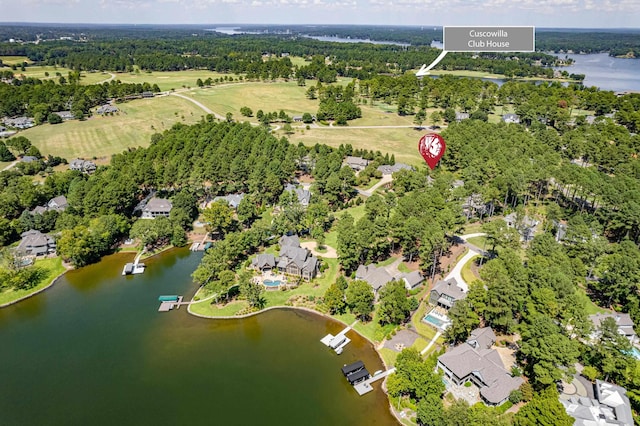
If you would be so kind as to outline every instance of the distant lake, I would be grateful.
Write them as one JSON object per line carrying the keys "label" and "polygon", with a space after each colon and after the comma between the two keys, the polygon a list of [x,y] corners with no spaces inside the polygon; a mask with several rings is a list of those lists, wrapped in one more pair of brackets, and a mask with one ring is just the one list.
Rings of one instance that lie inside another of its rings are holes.
{"label": "distant lake", "polygon": [[640,91],[640,59],[627,59],[611,57],[608,53],[598,53],[596,54],[555,54],[560,58],[569,57],[575,61],[573,65],[566,67],[559,67],[555,69],[575,74],[585,74],[584,86],[595,86],[603,90],[620,91]]}
{"label": "distant lake", "polygon": [[334,36],[318,36],[304,35],[304,37],[310,38],[315,40],[328,42],[349,43],[369,43],[373,44],[386,45],[409,46],[411,45],[407,43],[403,43],[388,41],[380,41],[368,39],[352,38],[346,38]]}
{"label": "distant lake", "polygon": [[197,287],[189,277],[203,256],[180,248],[145,261],[148,267],[144,274],[126,277],[121,275],[122,267],[133,256],[121,254],[107,257],[97,264],[69,272],[47,291],[10,307],[0,309],[0,424],[5,425],[291,425],[397,425],[390,413],[388,399],[376,383],[375,391],[360,397],[344,378],[340,369],[346,363],[363,360],[371,372],[384,368],[371,344],[353,332],[348,333],[353,340],[339,357],[319,341],[328,333],[336,333],[344,327],[335,321],[312,313],[290,310],[275,310],[245,319],[231,320],[206,320],[189,315],[184,307],[172,312],[158,313],[158,295],[183,294],[188,301]]}

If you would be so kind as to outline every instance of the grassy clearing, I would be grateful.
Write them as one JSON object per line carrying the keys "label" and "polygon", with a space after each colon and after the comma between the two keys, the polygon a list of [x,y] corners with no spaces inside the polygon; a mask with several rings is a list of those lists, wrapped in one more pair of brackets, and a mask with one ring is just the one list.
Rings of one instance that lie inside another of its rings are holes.
{"label": "grassy clearing", "polygon": [[471,244],[475,245],[475,246],[480,248],[487,247],[486,245],[487,239],[484,235],[479,237],[475,237],[469,238],[466,240]]}
{"label": "grassy clearing", "polygon": [[474,256],[464,265],[461,271],[461,275],[463,280],[468,284],[470,284],[479,278],[472,272],[471,268],[474,263],[480,256]]}
{"label": "grassy clearing", "polygon": [[375,265],[378,267],[382,267],[390,265],[397,260],[397,257],[391,257],[381,262],[379,262]]}
{"label": "grassy clearing", "polygon": [[[271,112],[283,110],[290,116],[301,115],[305,112],[314,114],[318,107],[318,100],[308,100],[305,95],[306,87],[298,86],[295,81],[285,82],[264,83],[254,82],[250,83],[222,85],[208,89],[195,89],[185,94],[205,105],[221,115],[231,112],[237,120],[257,122],[255,115],[258,111]],[[243,117],[240,113],[240,108],[245,106],[252,108],[254,117]]]}
{"label": "grassy clearing", "polygon": [[229,303],[223,306],[218,307],[217,305],[213,305],[206,301],[202,303],[193,304],[189,306],[189,310],[197,314],[209,316],[232,316],[248,306],[247,302],[243,300],[237,300]]}
{"label": "grassy clearing", "polygon": [[51,258],[49,259],[36,260],[35,265],[45,270],[45,273],[40,281],[33,288],[22,290],[15,290],[11,289],[0,292],[0,305],[12,302],[26,296],[34,293],[44,288],[50,284],[52,280],[61,274],[65,271],[61,258]]}
{"label": "grassy clearing", "polygon": [[26,64],[31,64],[32,62],[30,59],[25,56],[0,56],[0,60],[3,64],[8,65],[21,64],[24,62],[28,63]]}
{"label": "grassy clearing", "polygon": [[600,307],[593,302],[588,296],[583,288],[579,287],[577,293],[579,298],[579,302],[584,302],[586,308],[585,310],[587,315],[594,315],[598,313],[609,313],[609,311]]}
{"label": "grassy clearing", "polygon": [[84,121],[74,120],[55,125],[44,124],[23,131],[19,134],[28,138],[44,155],[51,154],[70,159],[77,157],[92,158],[108,157],[112,154],[121,152],[127,148],[140,146],[145,147],[149,145],[151,135],[168,129],[177,122],[192,124],[198,121],[204,113],[200,108],[188,101],[177,97],[159,97],[161,98],[141,99],[117,105],[121,112],[113,116],[106,117],[94,116]]}
{"label": "grassy clearing", "polygon": [[398,265],[398,270],[403,273],[408,273],[412,272],[406,264],[407,263],[403,262]]}
{"label": "grassy clearing", "polygon": [[146,82],[152,85],[156,84],[164,91],[186,87],[197,87],[197,80],[200,79],[204,81],[208,78],[215,79],[217,78],[232,77],[236,80],[238,76],[230,74],[225,74],[214,72],[207,70],[187,70],[183,71],[149,72],[119,73],[115,74],[115,79],[125,83],[142,83]]}
{"label": "grassy clearing", "polygon": [[309,147],[318,144],[324,144],[334,147],[338,147],[342,144],[351,144],[354,148],[374,150],[379,150],[383,153],[394,153],[396,161],[418,166],[424,163],[417,149],[417,142],[424,132],[415,130],[411,128],[374,128],[360,129],[345,127],[336,127],[332,128],[312,128],[301,133],[295,133],[289,137],[290,141],[295,144],[301,142]]}

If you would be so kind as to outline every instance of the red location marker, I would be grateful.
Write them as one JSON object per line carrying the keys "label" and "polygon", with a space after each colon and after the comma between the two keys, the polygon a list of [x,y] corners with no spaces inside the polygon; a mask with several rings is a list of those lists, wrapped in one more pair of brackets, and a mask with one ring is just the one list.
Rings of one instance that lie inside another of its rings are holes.
{"label": "red location marker", "polygon": [[430,133],[423,136],[419,141],[418,148],[420,153],[425,160],[429,167],[433,170],[445,152],[446,146],[444,139],[438,134]]}

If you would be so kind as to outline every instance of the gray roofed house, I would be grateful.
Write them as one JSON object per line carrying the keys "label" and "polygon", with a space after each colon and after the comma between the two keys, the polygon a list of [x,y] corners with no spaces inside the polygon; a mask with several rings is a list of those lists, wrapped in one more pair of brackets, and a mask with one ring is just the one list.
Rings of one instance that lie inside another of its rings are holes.
{"label": "gray roofed house", "polygon": [[30,213],[33,215],[39,214],[40,215],[44,214],[47,210],[48,210],[46,206],[36,206]]}
{"label": "gray roofed house", "polygon": [[344,163],[355,171],[359,171],[362,170],[367,167],[370,161],[365,159],[361,157],[349,156],[347,156],[344,161]]}
{"label": "gray roofed house", "polygon": [[68,203],[66,197],[63,195],[53,198],[47,202],[47,210],[50,210],[63,211],[68,207]]}
{"label": "gray roofed house", "polygon": [[223,196],[218,196],[214,197],[213,202],[216,202],[222,200],[226,201],[229,206],[235,209],[237,209],[237,208],[242,200],[245,196],[244,192],[238,194],[231,194]]}
{"label": "gray roofed house", "polygon": [[456,112],[455,116],[455,120],[458,122],[459,122],[463,120],[469,119],[470,115],[469,113],[460,112]]}
{"label": "gray roofed house", "polygon": [[34,156],[28,156],[26,155],[21,158],[21,162],[28,163],[30,163],[38,160],[38,158]]}
{"label": "gray roofed house", "polygon": [[284,191],[291,191],[295,193],[297,197],[299,203],[304,207],[308,207],[311,197],[311,192],[307,190],[302,188],[298,188],[294,185],[289,183],[285,185]]}
{"label": "gray roofed house", "polygon": [[473,193],[463,201],[462,206],[463,212],[468,219],[473,215],[478,214],[483,215],[487,213],[488,209],[488,203],[484,202],[481,194],[477,193]]}
{"label": "gray roofed house", "polygon": [[24,129],[29,128],[34,126],[35,124],[33,119],[28,117],[19,117],[15,118],[8,118],[3,121],[6,126],[20,129]]}
{"label": "gray roofed house", "polygon": [[554,220],[552,221],[554,227],[556,231],[556,235],[555,238],[557,242],[562,241],[564,238],[567,232],[567,225],[564,223]]}
{"label": "gray roofed house", "polygon": [[415,169],[411,166],[403,163],[396,163],[393,165],[382,165],[377,168],[377,170],[381,172],[384,175],[391,175],[401,170],[413,170]]}
{"label": "gray roofed house", "polygon": [[172,208],[172,204],[170,200],[154,197],[150,199],[142,210],[141,218],[146,219],[153,219],[160,216],[169,217],[170,212]]}
{"label": "gray roofed house", "polygon": [[16,252],[20,255],[44,256],[51,253],[54,253],[56,249],[56,243],[52,237],[39,231],[32,229],[21,234],[22,239],[17,248],[16,247]]}
{"label": "gray roofed house", "polygon": [[101,115],[109,113],[115,113],[119,111],[119,109],[115,106],[110,104],[106,104],[97,108],[96,113]]}
{"label": "gray roofed house", "polygon": [[512,213],[504,217],[507,227],[514,228],[520,233],[521,239],[522,241],[527,242],[533,239],[536,229],[540,222],[528,216],[524,216],[519,222],[516,213]]}
{"label": "gray roofed house", "polygon": [[573,396],[568,399],[560,399],[568,415],[575,419],[574,426],[631,426],[634,424],[630,402],[626,394],[626,389],[613,384],[597,380],[594,389],[596,398],[578,397]]}
{"label": "gray roofed house", "polygon": [[356,279],[366,281],[373,289],[376,293],[384,286],[388,283],[394,280],[394,279],[384,267],[377,267],[373,264],[366,265],[361,265],[357,268],[356,273]]}
{"label": "gray roofed house", "polygon": [[430,304],[434,305],[438,305],[450,310],[458,300],[466,299],[467,293],[462,288],[458,286],[455,278],[450,279],[445,281],[444,280],[438,281],[431,291],[429,301]]}
{"label": "gray roofed house", "polygon": [[402,279],[404,283],[407,290],[412,290],[418,286],[424,281],[424,277],[420,273],[419,271],[411,271],[413,272],[403,274]]}
{"label": "gray roofed house", "polygon": [[508,400],[509,395],[513,390],[518,389],[524,381],[521,377],[513,377],[505,367],[497,351],[491,347],[495,341],[495,335],[490,328],[475,329],[467,342],[453,348],[438,358],[437,368],[443,371],[445,376],[456,385],[461,385],[469,381],[479,387],[481,398],[485,404],[495,406],[500,405]]}
{"label": "gray roofed house", "polygon": [[319,268],[319,259],[312,255],[308,249],[300,247],[298,236],[282,236],[279,241],[280,248],[279,257],[275,259],[276,265],[279,271],[292,275],[299,276],[308,281],[312,279],[317,275]]}
{"label": "gray roofed house", "polygon": [[520,122],[520,117],[516,114],[511,113],[507,114],[504,114],[502,117],[502,121],[506,123],[510,123],[519,124]]}
{"label": "gray roofed house", "polygon": [[[603,321],[607,318],[612,318],[615,322],[618,328],[618,333],[625,336],[629,340],[632,345],[638,342],[638,337],[634,330],[634,325],[633,321],[628,313],[610,313],[606,314],[600,313],[588,316],[590,320],[596,328],[600,327]],[[597,338],[597,330],[592,334],[592,338]]]}
{"label": "gray roofed house", "polygon": [[72,160],[69,164],[69,169],[86,173],[91,173],[96,170],[96,165],[93,161],[77,158]]}
{"label": "gray roofed house", "polygon": [[262,272],[275,268],[277,263],[276,258],[273,254],[258,254],[252,261],[251,265],[253,268]]}
{"label": "gray roofed house", "polygon": [[70,120],[75,118],[74,114],[69,111],[61,111],[57,112],[54,112],[54,113],[64,120]]}

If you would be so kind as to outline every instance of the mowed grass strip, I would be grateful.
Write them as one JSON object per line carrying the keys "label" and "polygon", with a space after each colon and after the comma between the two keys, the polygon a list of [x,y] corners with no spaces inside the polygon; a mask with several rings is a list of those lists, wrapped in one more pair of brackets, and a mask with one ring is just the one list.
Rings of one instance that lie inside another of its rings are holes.
{"label": "mowed grass strip", "polygon": [[418,131],[411,128],[377,128],[357,129],[346,127],[340,128],[310,128],[309,130],[299,131],[289,136],[290,141],[295,144],[301,142],[309,147],[318,144],[324,144],[334,147],[338,147],[342,144],[350,144],[355,148],[379,151],[384,155],[385,153],[394,154],[397,162],[401,162],[416,166],[424,164],[417,148],[418,141],[425,131]]}
{"label": "mowed grass strip", "polygon": [[157,84],[161,90],[165,91],[173,89],[177,89],[185,87],[197,87],[197,80],[200,79],[204,81],[208,78],[214,79],[228,77],[237,80],[239,76],[232,74],[226,74],[204,70],[187,70],[183,71],[151,72],[115,73],[115,79],[125,83],[142,83]]}
{"label": "mowed grass strip", "polygon": [[165,97],[146,99],[140,99],[117,105],[121,112],[111,116],[94,116],[84,121],[74,120],[55,125],[43,124],[18,133],[26,137],[45,155],[50,154],[60,156],[69,160],[77,157],[86,158],[97,158],[106,157],[132,147],[145,147],[149,145],[151,135],[168,129],[177,122],[192,124],[198,121],[206,113],[189,101],[176,97]]}
{"label": "mowed grass strip", "polygon": [[[230,84],[217,86],[207,89],[196,89],[184,94],[200,102],[221,115],[231,112],[235,118],[242,121],[246,120],[257,122],[255,115],[259,109],[266,113],[283,110],[290,116],[301,115],[306,112],[316,114],[318,107],[318,100],[308,100],[305,94],[308,87],[298,86],[295,81],[268,83],[254,82],[238,84]],[[251,108],[254,116],[250,118],[242,117],[239,110],[245,106]]]}
{"label": "mowed grass strip", "polygon": [[3,64],[8,65],[20,65],[26,62],[27,64],[31,64],[32,62],[28,57],[24,56],[0,56],[0,60]]}

